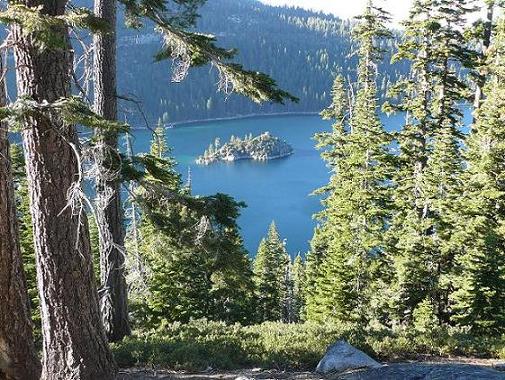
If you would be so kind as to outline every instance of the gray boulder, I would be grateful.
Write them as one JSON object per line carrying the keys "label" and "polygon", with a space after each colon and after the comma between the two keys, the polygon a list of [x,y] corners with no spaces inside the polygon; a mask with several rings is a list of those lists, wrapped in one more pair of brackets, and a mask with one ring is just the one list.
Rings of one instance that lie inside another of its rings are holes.
{"label": "gray boulder", "polygon": [[344,341],[340,340],[328,348],[326,354],[319,363],[316,369],[316,372],[324,374],[335,372],[343,372],[348,370],[368,368],[380,368],[382,365],[371,358],[363,352],[355,348],[351,345]]}

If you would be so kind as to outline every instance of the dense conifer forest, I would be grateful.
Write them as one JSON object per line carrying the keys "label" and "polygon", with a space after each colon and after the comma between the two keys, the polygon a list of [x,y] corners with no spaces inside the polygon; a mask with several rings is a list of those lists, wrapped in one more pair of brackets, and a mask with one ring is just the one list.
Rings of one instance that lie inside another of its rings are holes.
{"label": "dense conifer forest", "polygon": [[[145,112],[152,123],[161,117],[165,123],[252,114],[294,112],[319,112],[330,101],[330,90],[333,75],[341,70],[344,77],[355,78],[357,57],[353,52],[355,45],[351,37],[351,32],[354,21],[341,20],[333,16],[303,10],[267,6],[253,0],[242,1],[224,0],[206,2],[199,12],[201,16],[197,22],[198,30],[218,36],[220,44],[237,48],[239,61],[247,67],[254,68],[268,74],[275,79],[281,87],[295,94],[300,98],[300,102],[282,105],[270,104],[257,105],[239,96],[224,97],[215,91],[216,76],[206,67],[195,69],[189,75],[188,80],[175,85],[170,83],[167,73],[170,69],[170,63],[153,64],[153,57],[159,48],[160,36],[148,29],[137,31],[121,30],[119,34],[118,55],[118,70],[124,74],[119,80],[119,90],[121,94],[133,96],[142,101]],[[390,59],[395,49],[394,40],[384,41],[386,55],[381,65],[379,82],[382,94],[390,82],[407,71],[405,61],[390,65]],[[125,109],[135,113],[130,117],[138,117],[137,108],[123,103]],[[152,67],[149,71],[143,70],[147,66]],[[244,40],[243,35],[250,36]]]}
{"label": "dense conifer forest", "polygon": [[[300,10],[270,8],[253,1],[157,0],[98,0],[70,5],[67,0],[24,0],[4,4],[0,14],[6,33],[2,48],[0,92],[0,380],[113,379],[125,367],[195,370],[255,367],[313,371],[328,345],[342,338],[381,361],[457,356],[505,359],[505,22],[501,0],[415,0],[400,32],[390,29],[389,15],[376,1],[368,0],[360,16],[351,22]],[[309,251],[293,255],[273,220],[254,254],[246,251],[237,221],[245,204],[224,193],[202,196],[193,193],[191,178],[185,181],[177,170],[162,118],[153,132],[149,152],[137,154],[131,136],[132,126],[120,116],[126,106],[152,120],[166,112],[165,121],[256,113],[261,104],[261,112],[321,110],[321,118],[332,121],[332,130],[314,135],[314,144],[331,173],[328,183],[313,192],[323,200]],[[402,129],[391,132],[381,117],[382,113],[404,115]],[[469,129],[464,126],[462,107],[472,107],[473,119]],[[484,9],[485,18],[469,25],[466,17]],[[117,147],[120,136],[128,141],[126,152]],[[15,84],[6,79],[16,72]]]}

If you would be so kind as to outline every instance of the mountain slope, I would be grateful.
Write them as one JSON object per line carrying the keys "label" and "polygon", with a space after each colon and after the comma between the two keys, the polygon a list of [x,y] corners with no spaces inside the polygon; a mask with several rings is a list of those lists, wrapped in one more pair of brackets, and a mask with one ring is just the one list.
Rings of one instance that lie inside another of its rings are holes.
{"label": "mountain slope", "polygon": [[[154,63],[153,56],[160,46],[160,36],[147,27],[142,31],[134,31],[121,28],[119,35],[118,64],[120,73],[119,90],[121,95],[132,96],[142,101],[145,112],[151,123],[163,116],[165,122],[225,117],[256,113],[293,112],[317,112],[327,105],[334,73],[342,66],[344,75],[353,78],[356,60],[352,54],[351,23],[328,15],[298,9],[267,6],[255,0],[210,0],[201,10],[201,16],[197,27],[199,31],[216,35],[221,46],[238,48],[239,52],[236,60],[247,68],[262,71],[272,76],[282,88],[288,90],[300,98],[300,104],[272,105],[256,105],[244,98],[233,95],[229,96],[216,92],[217,75],[208,67],[192,69],[188,77],[181,83],[171,83],[171,62]],[[387,73],[379,85],[385,86],[390,77],[395,77],[402,67],[391,67],[387,63],[381,71]],[[122,102],[124,114],[137,109],[132,103]],[[385,49],[393,52],[393,45],[390,41]],[[386,55],[385,62],[389,62],[391,53]],[[140,120],[137,115],[133,120]]]}

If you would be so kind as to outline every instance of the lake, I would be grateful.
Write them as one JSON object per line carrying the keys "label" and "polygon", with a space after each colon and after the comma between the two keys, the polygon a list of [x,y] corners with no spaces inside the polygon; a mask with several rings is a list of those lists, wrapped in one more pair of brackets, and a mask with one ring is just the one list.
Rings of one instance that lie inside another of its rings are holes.
{"label": "lake", "polygon": [[[321,208],[319,198],[309,195],[316,189],[327,183],[329,178],[329,171],[315,147],[313,137],[315,133],[330,130],[331,122],[321,120],[320,116],[277,116],[235,120],[209,122],[179,126],[167,130],[168,143],[173,149],[173,153],[179,164],[179,169],[185,179],[191,167],[193,195],[211,195],[219,192],[229,194],[237,200],[245,202],[248,207],[243,210],[239,222],[246,247],[251,254],[255,254],[261,238],[266,235],[269,224],[274,220],[282,237],[287,240],[287,248],[291,255],[301,252],[306,252],[316,224],[312,217]],[[219,163],[206,166],[196,165],[195,160],[217,136],[225,143],[233,135],[242,137],[247,134],[257,135],[266,131],[285,140],[294,148],[294,154],[286,158],[266,162],[240,161],[233,163]],[[136,153],[148,151],[151,135],[149,130],[135,130],[134,135],[134,148]],[[400,115],[389,118],[384,117],[384,122],[390,130],[399,128],[404,120]]]}

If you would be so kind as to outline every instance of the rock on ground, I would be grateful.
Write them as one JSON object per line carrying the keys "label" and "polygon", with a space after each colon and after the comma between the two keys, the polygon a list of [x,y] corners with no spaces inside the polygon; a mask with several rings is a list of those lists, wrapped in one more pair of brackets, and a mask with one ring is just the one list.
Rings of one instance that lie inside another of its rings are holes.
{"label": "rock on ground", "polygon": [[372,368],[380,368],[382,365],[368,356],[363,352],[357,349],[343,340],[340,340],[328,348],[327,352],[316,368],[316,372],[324,374],[335,372],[342,372],[353,369]]}

